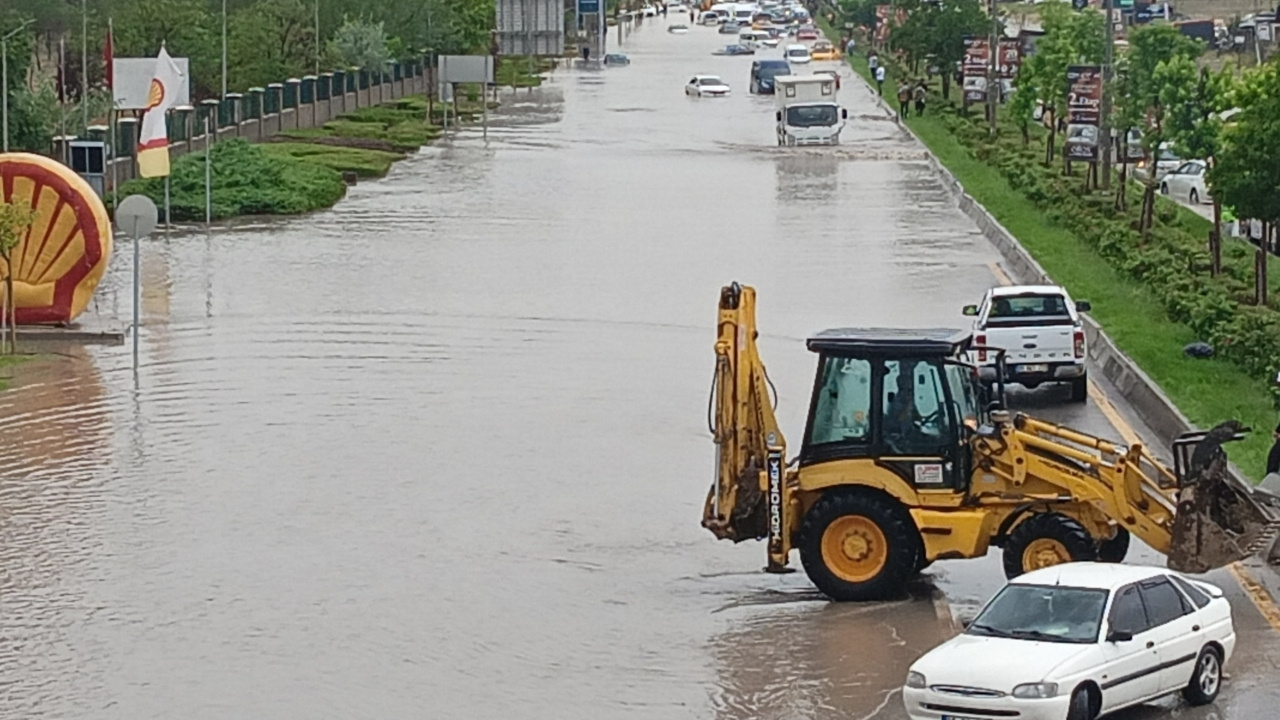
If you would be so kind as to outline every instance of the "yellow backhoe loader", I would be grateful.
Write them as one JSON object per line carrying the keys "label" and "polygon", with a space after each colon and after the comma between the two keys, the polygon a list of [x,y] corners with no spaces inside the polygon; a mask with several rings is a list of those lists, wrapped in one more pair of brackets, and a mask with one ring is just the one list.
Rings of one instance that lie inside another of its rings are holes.
{"label": "yellow backhoe loader", "polygon": [[715,374],[708,414],[717,452],[716,476],[705,505],[703,525],[722,540],[767,539],[768,572],[788,572],[790,551],[797,547],[806,574],[823,593],[836,600],[872,600],[899,595],[905,582],[934,560],[985,556],[991,546],[1001,547],[1008,577],[1057,563],[1086,560],[1123,561],[1132,534],[1167,556],[1170,568],[1196,574],[1239,560],[1271,545],[1280,530],[1280,516],[1229,475],[1221,446],[1248,431],[1234,422],[1180,437],[1173,446],[1174,468],[1166,468],[1140,445],[1125,446],[1003,409],[1003,381],[989,392],[965,354],[976,347],[967,330],[838,329],[821,332],[806,342],[819,361],[799,456],[789,462],[771,397],[771,383],[758,353],[754,289],[734,283],[721,289]]}

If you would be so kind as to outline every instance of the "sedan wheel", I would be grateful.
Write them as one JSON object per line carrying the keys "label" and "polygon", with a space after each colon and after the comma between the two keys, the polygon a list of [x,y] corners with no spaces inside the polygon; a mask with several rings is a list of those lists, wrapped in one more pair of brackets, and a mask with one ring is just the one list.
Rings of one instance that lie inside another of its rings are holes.
{"label": "sedan wheel", "polygon": [[1079,688],[1073,693],[1068,710],[1067,720],[1093,720],[1095,714],[1089,692],[1084,688]]}
{"label": "sedan wheel", "polygon": [[1218,652],[1213,646],[1206,646],[1201,652],[1197,660],[1194,673],[1189,683],[1183,690],[1183,695],[1189,704],[1195,706],[1209,704],[1215,700],[1221,688],[1222,674],[1221,660]]}

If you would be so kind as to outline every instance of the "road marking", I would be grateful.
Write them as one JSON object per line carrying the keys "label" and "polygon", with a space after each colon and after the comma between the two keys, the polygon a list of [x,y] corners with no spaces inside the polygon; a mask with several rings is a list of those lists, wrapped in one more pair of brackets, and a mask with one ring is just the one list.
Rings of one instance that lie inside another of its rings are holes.
{"label": "road marking", "polygon": [[[1265,587],[1253,577],[1246,567],[1239,562],[1228,565],[1227,569],[1269,625],[1280,633],[1280,608]],[[1088,393],[1095,405],[1128,445],[1132,446],[1141,443],[1141,439],[1131,425],[1123,418],[1102,389],[1094,380],[1090,379],[1088,383]],[[1006,286],[1013,284],[1012,280],[997,261],[987,265],[998,282]]]}

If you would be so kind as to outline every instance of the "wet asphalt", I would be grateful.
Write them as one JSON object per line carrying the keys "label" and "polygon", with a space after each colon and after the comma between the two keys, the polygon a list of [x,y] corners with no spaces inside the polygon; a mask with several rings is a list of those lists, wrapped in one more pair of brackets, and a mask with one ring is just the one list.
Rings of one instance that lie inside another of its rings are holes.
{"label": "wet asphalt", "polygon": [[[697,524],[713,461],[705,420],[718,288],[733,279],[757,286],[763,355],[777,388],[782,427],[798,441],[813,373],[802,338],[829,325],[963,326],[960,310],[993,283],[998,254],[955,207],[915,146],[846,68],[841,99],[851,118],[838,149],[784,151],[773,146],[772,99],[745,93],[751,59],[710,56],[728,38],[704,27],[672,36],[661,20],[643,25],[623,42],[633,64],[608,70],[562,67],[535,91],[504,91],[487,133],[471,126],[398,165],[386,180],[359,185],[333,210],[286,222],[246,222],[229,231],[152,240],[145,245],[141,366],[134,376],[127,347],[79,350],[16,370],[16,387],[0,399],[0,718],[11,718],[687,718],[905,718],[897,691],[909,662],[945,638],[1003,583],[998,557],[936,564],[901,602],[855,606],[826,603],[801,574],[763,575],[764,547],[717,542]],[[1275,706],[1276,635],[1226,572],[1211,576],[1231,593],[1241,641],[1224,696],[1211,708],[1149,707],[1117,717],[1268,718]],[[1015,394],[1016,406],[1094,434],[1117,435],[1098,405],[1068,406],[1064,389]],[[128,242],[97,300],[102,311],[128,317]],[[693,73],[722,73],[735,92],[723,101],[685,98],[681,87]]]}

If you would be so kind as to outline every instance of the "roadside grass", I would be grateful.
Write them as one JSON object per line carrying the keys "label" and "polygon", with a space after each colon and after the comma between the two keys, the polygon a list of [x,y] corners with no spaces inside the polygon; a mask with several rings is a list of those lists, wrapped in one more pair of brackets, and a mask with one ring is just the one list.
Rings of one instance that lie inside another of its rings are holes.
{"label": "roadside grass", "polygon": [[360,178],[375,178],[385,176],[394,163],[404,158],[404,154],[379,150],[324,145],[301,142],[277,142],[262,145],[267,154],[274,157],[292,157],[306,162],[320,165],[340,172],[355,171]]}
{"label": "roadside grass", "polygon": [[34,355],[18,354],[16,355],[0,355],[0,392],[9,389],[10,385],[11,375],[7,372],[7,368],[27,361],[34,357]]}
{"label": "roadside grass", "polygon": [[[1169,320],[1160,303],[1138,282],[1119,273],[1092,248],[1069,231],[1050,222],[1024,195],[1011,188],[999,171],[975,158],[928,109],[923,117],[911,116],[906,123],[957,179],[963,187],[1023,244],[1055,281],[1067,287],[1074,297],[1092,301],[1092,314],[1121,349],[1148,374],[1195,425],[1208,428],[1226,419],[1238,419],[1255,430],[1247,440],[1228,449],[1234,462],[1248,477],[1261,478],[1276,413],[1266,380],[1249,375],[1227,361],[1212,359],[1192,359],[1182,355],[1183,346],[1198,339],[1188,327]],[[1178,207],[1180,224],[1207,235],[1210,223],[1186,208]],[[866,59],[859,50],[849,63],[865,79],[872,81]],[[896,77],[889,71],[885,87],[896,87]]]}

